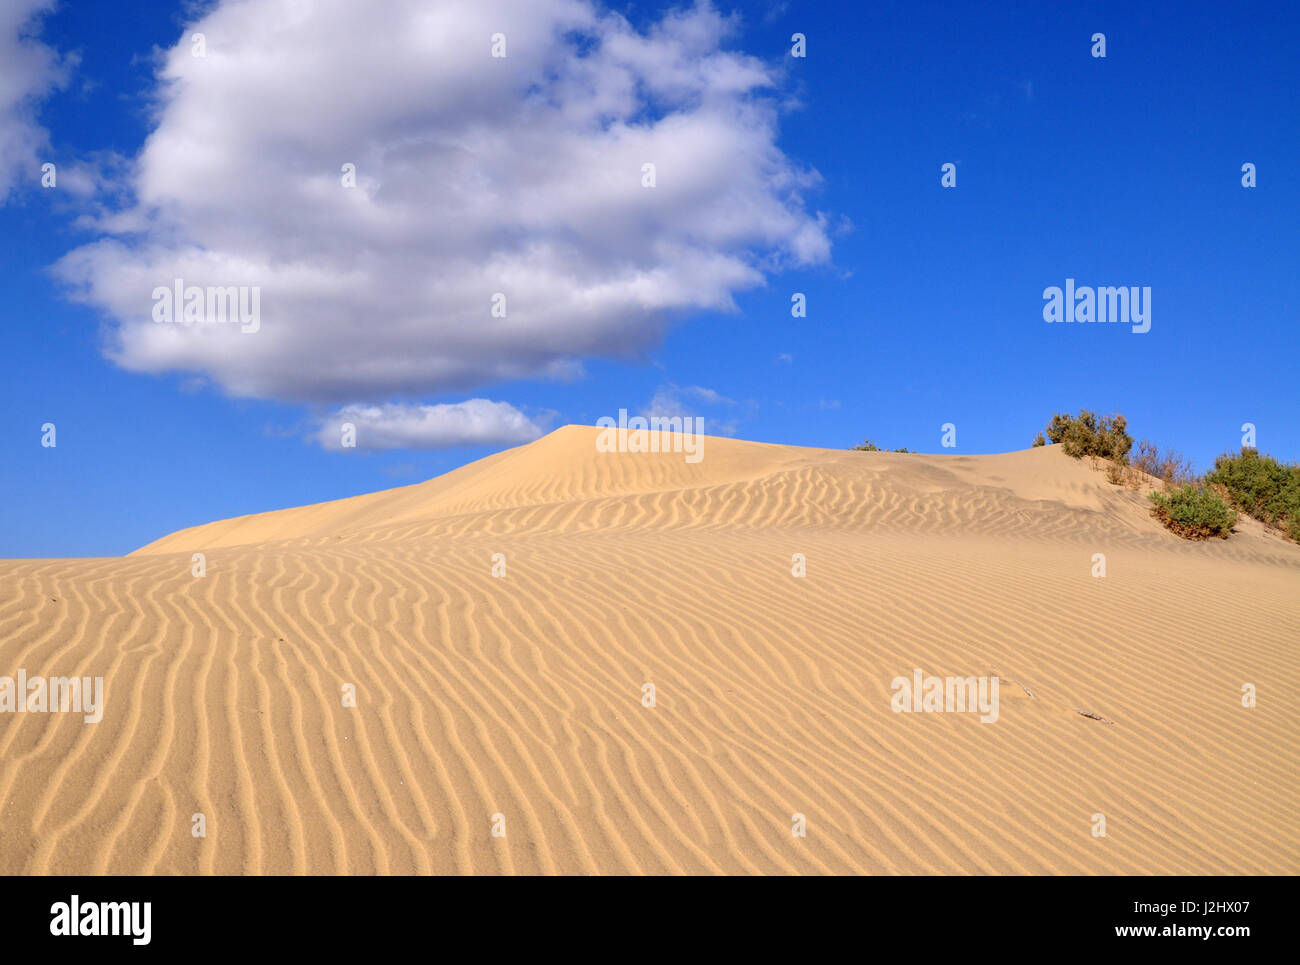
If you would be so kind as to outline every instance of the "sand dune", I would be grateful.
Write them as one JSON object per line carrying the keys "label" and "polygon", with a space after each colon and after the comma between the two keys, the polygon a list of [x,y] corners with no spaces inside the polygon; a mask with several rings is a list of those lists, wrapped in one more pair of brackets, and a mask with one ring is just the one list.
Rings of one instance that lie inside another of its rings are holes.
{"label": "sand dune", "polygon": [[[569,427],[425,483],[330,503],[220,521],[169,535],[123,559],[0,561],[0,674],[103,676],[107,700],[98,724],[72,714],[0,713],[0,873],[908,873],[1299,874],[1300,550],[1246,519],[1231,540],[1192,544],[1170,535],[1148,516],[1145,500],[1050,447],[987,457],[843,452],[708,438],[699,464],[675,454],[597,453],[593,427]],[[890,681],[917,668],[934,675],[999,677],[1000,718],[989,724],[968,713],[894,713]],[[1242,684],[1258,688],[1258,707],[1241,707]],[[206,577],[190,575],[194,552],[206,554]],[[1106,578],[1092,576],[1095,553],[1106,555]],[[806,816],[806,838],[791,834],[794,814]],[[356,685],[356,707],[343,707],[343,685]],[[207,837],[192,836],[193,815],[204,814]],[[506,576],[493,577],[493,554],[505,554]],[[806,577],[792,576],[793,555],[806,557]],[[643,684],[654,684],[656,706],[642,706]],[[1106,837],[1094,837],[1094,814],[1105,815]]]}

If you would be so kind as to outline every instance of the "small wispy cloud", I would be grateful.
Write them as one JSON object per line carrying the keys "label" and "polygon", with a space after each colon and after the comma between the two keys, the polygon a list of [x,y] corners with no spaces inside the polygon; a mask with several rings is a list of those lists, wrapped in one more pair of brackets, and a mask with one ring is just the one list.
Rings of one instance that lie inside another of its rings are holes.
{"label": "small wispy cloud", "polygon": [[544,433],[544,428],[509,403],[477,398],[458,403],[430,405],[406,404],[353,405],[343,407],[326,418],[313,437],[324,449],[344,450],[345,427],[351,425],[354,430],[356,450],[441,449],[461,446],[512,445],[533,441]]}
{"label": "small wispy cloud", "polygon": [[658,387],[652,398],[639,413],[646,418],[700,417],[704,419],[705,433],[719,435],[734,435],[743,419],[749,417],[758,405],[751,401],[741,402],[723,395],[715,390],[700,386],[681,386],[671,383]]}
{"label": "small wispy cloud", "polygon": [[659,387],[652,398],[642,410],[641,415],[648,417],[656,416],[663,417],[694,415],[699,402],[709,405],[735,405],[734,401],[711,389],[698,386],[680,386],[673,384],[668,384]]}

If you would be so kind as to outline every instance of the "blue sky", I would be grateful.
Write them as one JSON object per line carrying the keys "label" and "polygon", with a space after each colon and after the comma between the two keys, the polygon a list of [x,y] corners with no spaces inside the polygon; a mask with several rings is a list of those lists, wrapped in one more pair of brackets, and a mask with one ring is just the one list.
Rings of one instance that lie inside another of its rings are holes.
{"label": "blue sky", "polygon": [[[584,344],[566,367],[527,366],[563,339],[542,325],[502,336],[501,353],[523,363],[500,372],[472,345],[455,376],[421,385],[383,370],[314,398],[312,358],[295,372],[273,359],[252,389],[202,355],[190,369],[153,361],[143,340],[126,366],[108,356],[123,312],[115,294],[79,301],[57,262],[123,230],[108,220],[143,192],[131,173],[151,132],[185,120],[162,110],[157,71],[191,25],[222,6],[124,0],[123,4],[65,4],[40,17],[36,40],[63,59],[56,88],[37,91],[17,113],[38,140],[34,158],[58,162],[74,190],[43,190],[29,164],[18,163],[0,209],[0,320],[2,324],[0,557],[119,555],[182,526],[417,482],[504,447],[500,441],[446,448],[332,449],[315,441],[320,422],[348,403],[454,404],[478,397],[508,404],[542,429],[675,401],[716,431],[767,442],[844,448],[863,440],[940,452],[940,425],[954,422],[961,454],[1024,449],[1055,410],[1123,411],[1134,435],[1181,449],[1201,467],[1241,443],[1241,423],[1256,424],[1259,448],[1289,461],[1300,456],[1296,279],[1300,276],[1297,7],[1183,3],[1136,11],[1131,4],[1002,4],[716,3],[718,12],[737,15],[718,50],[760,60],[773,83],[725,102],[766,104],[775,119],[772,144],[792,171],[818,174],[798,191],[797,216],[820,226],[829,254],[804,257],[749,225],[717,246],[735,263],[755,265],[762,282],[730,285],[735,311],[719,311],[707,280],[684,280],[680,306],[635,317],[626,346],[607,336]],[[1042,291],[1069,278],[1088,284],[1151,287],[1152,328],[1044,324]],[[233,229],[206,226],[234,256],[280,229],[275,205],[231,205]],[[199,150],[175,151],[181,190],[212,191]],[[691,105],[672,92],[635,105],[634,115],[659,123]],[[653,31],[665,7],[601,7],[625,14],[633,33]],[[362,343],[383,338],[383,316],[337,318]],[[107,292],[124,265],[109,259],[93,263],[89,276]],[[165,180],[174,155],[157,152],[149,191]],[[223,130],[255,132],[256,102]],[[718,137],[752,136],[762,123],[719,125]],[[416,106],[402,117],[436,127],[442,114]],[[791,318],[790,293],[806,293],[808,317]],[[807,35],[807,57],[787,57],[793,32]],[[383,53],[386,26],[376,15],[370,46]],[[57,425],[57,448],[39,445],[45,422]],[[943,163],[957,165],[957,187],[940,186]],[[1093,33],[1106,34],[1106,58],[1089,55]],[[402,240],[401,255],[422,264],[418,241]],[[1258,186],[1241,186],[1243,163],[1256,164]],[[239,93],[202,102],[225,111]],[[256,171],[256,141],[239,143]],[[77,190],[77,166],[98,173]],[[524,211],[517,230],[526,235],[535,219]]]}

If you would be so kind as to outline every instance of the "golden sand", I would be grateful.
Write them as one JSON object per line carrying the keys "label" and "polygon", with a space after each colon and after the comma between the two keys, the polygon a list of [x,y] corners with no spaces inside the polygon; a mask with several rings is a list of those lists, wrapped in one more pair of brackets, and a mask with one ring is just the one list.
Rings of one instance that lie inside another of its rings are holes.
{"label": "golden sand", "polygon": [[[700,463],[675,454],[597,453],[595,428],[571,426],[428,482],[346,500],[223,521],[172,534],[122,559],[0,561],[0,673],[104,677],[105,708],[98,724],[71,713],[0,713],[0,873],[913,873],[1300,874],[1300,549],[1244,517],[1230,541],[1185,543],[1150,519],[1145,498],[1051,447],[991,456],[842,452],[708,438]],[[994,724],[967,713],[893,713],[889,682],[916,669],[930,675],[999,676],[1001,708]],[[1242,685],[1257,687],[1258,706],[1242,707]],[[193,553],[205,554],[206,576],[192,576]]]}

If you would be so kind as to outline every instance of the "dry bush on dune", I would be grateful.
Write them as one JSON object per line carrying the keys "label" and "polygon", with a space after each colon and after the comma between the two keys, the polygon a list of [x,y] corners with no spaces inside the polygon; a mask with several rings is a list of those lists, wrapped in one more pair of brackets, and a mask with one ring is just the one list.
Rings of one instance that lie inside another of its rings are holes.
{"label": "dry bush on dune", "polygon": [[[1134,491],[1140,490],[1146,483],[1146,479],[1138,469],[1122,460],[1110,460],[1106,466],[1107,479],[1113,484]],[[1096,465],[1096,460],[1094,460],[1094,468]]]}
{"label": "dry bush on dune", "polygon": [[1138,451],[1131,461],[1133,467],[1170,485],[1180,486],[1193,483],[1197,478],[1190,460],[1172,448],[1161,451],[1158,445],[1144,439],[1138,445]]}

